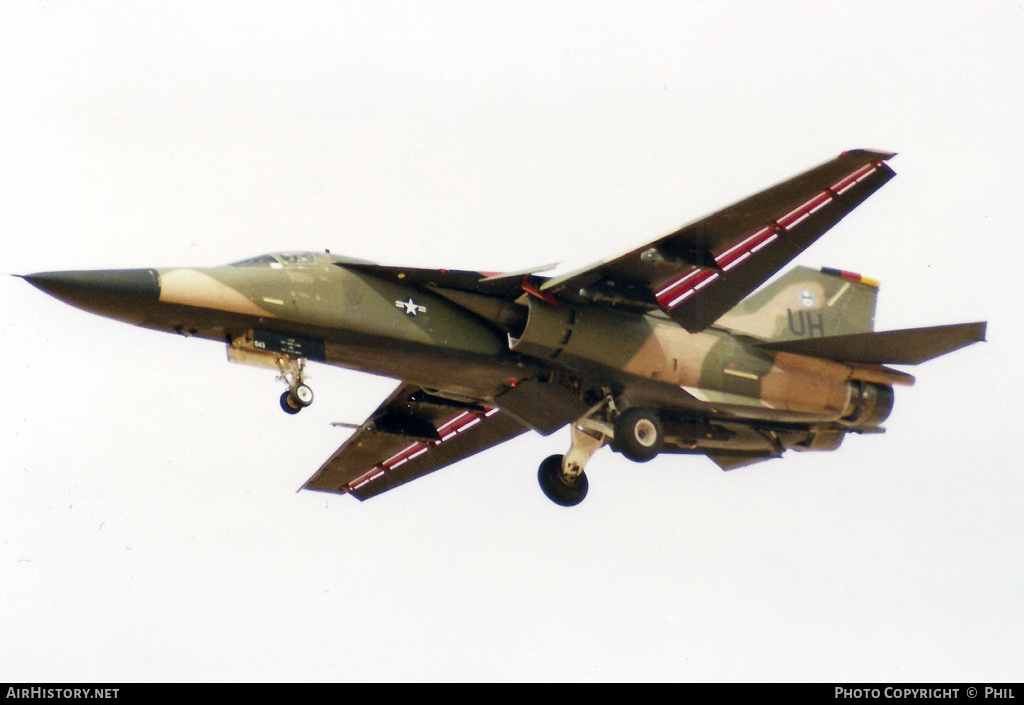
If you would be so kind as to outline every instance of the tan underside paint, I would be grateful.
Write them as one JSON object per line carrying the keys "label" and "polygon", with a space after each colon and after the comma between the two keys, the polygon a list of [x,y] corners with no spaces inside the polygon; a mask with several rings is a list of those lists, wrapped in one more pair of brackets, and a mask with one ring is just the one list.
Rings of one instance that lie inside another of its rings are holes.
{"label": "tan underside paint", "polygon": [[849,376],[849,367],[835,362],[785,353],[778,353],[769,372],[761,379],[761,397],[775,408],[804,412],[840,416],[849,402],[849,393],[845,383]]}
{"label": "tan underside paint", "polygon": [[672,381],[672,363],[666,355],[667,346],[660,332],[660,327],[656,326],[653,331],[653,335],[648,335],[640,347],[624,366],[624,371],[631,374],[668,381]]}
{"label": "tan underside paint", "polygon": [[160,271],[160,301],[162,302],[271,318],[278,316],[258,306],[239,292],[204,273],[193,269],[177,269]]}
{"label": "tan underside paint", "polygon": [[672,322],[665,322],[649,319],[653,325],[653,333],[625,367],[625,372],[652,377],[683,387],[700,385],[701,372],[704,361],[712,347],[720,340],[719,336],[705,333],[691,334]]}
{"label": "tan underside paint", "polygon": [[849,379],[884,385],[898,385],[911,386],[915,384],[915,379],[912,375],[880,365],[867,364],[847,363],[851,370]]}
{"label": "tan underside paint", "polygon": [[[624,371],[677,385],[695,397],[710,404],[767,408],[836,419],[841,417],[850,401],[847,380],[861,378],[892,383],[894,375],[884,373],[880,366],[853,371],[849,365],[810,357],[785,353],[776,353],[769,367],[758,369],[761,363],[739,364],[745,360],[738,358],[737,367],[716,368],[716,374],[723,377],[705,378],[707,361],[716,346],[722,343],[727,334],[715,330],[692,334],[672,323],[648,318],[653,334],[648,337],[624,367]],[[755,384],[757,391],[751,394],[739,393],[741,388],[725,381],[730,378]]]}

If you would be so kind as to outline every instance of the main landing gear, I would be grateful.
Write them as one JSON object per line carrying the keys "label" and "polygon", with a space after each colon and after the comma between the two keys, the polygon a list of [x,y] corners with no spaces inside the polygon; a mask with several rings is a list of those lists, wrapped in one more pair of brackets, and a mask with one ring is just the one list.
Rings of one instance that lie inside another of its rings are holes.
{"label": "main landing gear", "polygon": [[588,491],[589,485],[584,469],[591,456],[611,438],[613,430],[610,425],[596,418],[606,405],[610,404],[610,401],[603,401],[570,426],[572,442],[570,449],[565,455],[550,456],[541,463],[538,473],[538,480],[544,494],[552,501],[561,506],[574,506],[583,501]]}
{"label": "main landing gear", "polygon": [[614,438],[612,442],[613,449],[635,462],[646,462],[654,458],[662,449],[664,442],[662,427],[656,414],[646,409],[636,407],[628,409],[618,416],[614,425]]}
{"label": "main landing gear", "polygon": [[311,388],[304,383],[303,375],[305,359],[282,358],[280,356],[277,360],[281,372],[280,379],[288,384],[289,388],[280,396],[280,403],[282,410],[289,414],[295,415],[304,408],[312,404],[314,396]]}
{"label": "main landing gear", "polygon": [[541,464],[538,471],[538,480],[542,490],[549,499],[560,506],[574,506],[582,502],[588,492],[589,486],[587,477],[582,470],[575,476],[571,476],[563,472],[564,455],[552,455],[545,459]]}
{"label": "main landing gear", "polygon": [[587,495],[589,484],[584,468],[592,454],[609,442],[614,449],[635,462],[648,462],[660,452],[664,444],[663,429],[656,413],[636,406],[618,414],[612,399],[608,398],[593,408],[571,426],[572,440],[570,450],[564,455],[553,455],[543,460],[538,471],[538,481],[543,492],[552,502],[565,507],[579,505]]}

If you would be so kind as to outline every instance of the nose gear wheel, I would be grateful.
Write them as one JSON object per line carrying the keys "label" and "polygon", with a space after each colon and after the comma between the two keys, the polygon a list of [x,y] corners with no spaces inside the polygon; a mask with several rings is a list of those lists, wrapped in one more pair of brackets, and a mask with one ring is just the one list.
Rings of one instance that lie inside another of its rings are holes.
{"label": "nose gear wheel", "polygon": [[289,389],[280,396],[280,406],[286,413],[294,415],[312,403],[314,398],[312,389],[304,383],[303,375],[305,362],[304,358],[294,359],[281,356],[277,358],[278,367],[281,371],[279,378],[289,384]]}

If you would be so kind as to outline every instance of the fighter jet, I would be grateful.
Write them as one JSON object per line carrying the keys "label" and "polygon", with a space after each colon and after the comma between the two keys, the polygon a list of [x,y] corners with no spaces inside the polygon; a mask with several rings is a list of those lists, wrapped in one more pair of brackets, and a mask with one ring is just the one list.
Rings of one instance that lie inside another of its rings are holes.
{"label": "fighter jet", "polygon": [[537,478],[545,495],[560,506],[578,505],[588,492],[587,462],[605,444],[632,461],[645,462],[663,453],[704,455],[726,471],[800,451],[835,451],[848,433],[877,434],[894,406],[893,386],[913,384],[914,377],[889,365],[914,365],[984,339],[986,322],[878,332],[872,329],[879,284],[866,277],[838,269],[797,267],[761,286],[892,177],[888,153],[856,149],[626,253],[561,276],[545,276],[551,268],[499,273],[392,266],[313,251],[268,254],[221,267],[45,272],[22,277],[35,287],[78,308],[135,325],[225,343],[229,361],[274,367],[286,385],[279,406],[294,415],[314,401],[303,374],[308,360],[398,379],[396,389],[302,487],[368,499],[529,431],[547,435],[569,426],[569,450],[541,461]]}

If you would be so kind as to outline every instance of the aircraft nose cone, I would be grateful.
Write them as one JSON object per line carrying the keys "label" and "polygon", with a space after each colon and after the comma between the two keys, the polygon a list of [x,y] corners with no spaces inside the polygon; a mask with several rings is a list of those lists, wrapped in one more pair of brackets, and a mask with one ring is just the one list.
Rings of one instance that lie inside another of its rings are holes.
{"label": "aircraft nose cone", "polygon": [[95,313],[123,320],[130,320],[146,304],[158,301],[160,292],[159,275],[155,269],[127,269],[123,270],[67,271],[38,273],[22,276],[32,285],[50,295],[73,306]]}

